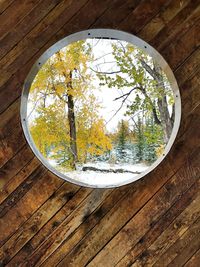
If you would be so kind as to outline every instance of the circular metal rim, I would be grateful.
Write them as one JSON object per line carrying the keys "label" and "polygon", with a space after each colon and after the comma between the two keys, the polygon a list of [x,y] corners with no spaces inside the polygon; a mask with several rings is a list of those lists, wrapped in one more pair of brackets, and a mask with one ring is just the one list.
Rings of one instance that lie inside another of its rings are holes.
{"label": "circular metal rim", "polygon": [[[121,186],[129,184],[145,176],[157,167],[163,160],[169,152],[175,140],[180,126],[181,116],[181,99],[179,89],[174,75],[171,69],[165,60],[157,50],[141,39],[129,33],[122,31],[110,29],[92,29],[78,32],[70,35],[59,41],[52,46],[44,52],[42,56],[35,62],[25,80],[23,87],[21,99],[20,113],[22,126],[24,133],[26,139],[33,152],[43,165],[53,173],[59,177],[71,183],[81,186],[95,188],[112,188]],[[71,43],[79,40],[83,40],[87,38],[101,38],[116,39],[126,41],[140,48],[148,53],[162,68],[167,76],[173,91],[175,102],[175,119],[173,128],[171,136],[166,146],[163,154],[148,168],[145,171],[138,175],[129,179],[123,180],[115,184],[89,184],[83,181],[78,181],[65,175],[54,168],[48,162],[38,150],[35,145],[28,128],[27,115],[27,106],[29,91],[32,83],[35,77],[42,66],[51,56],[64,47]]]}

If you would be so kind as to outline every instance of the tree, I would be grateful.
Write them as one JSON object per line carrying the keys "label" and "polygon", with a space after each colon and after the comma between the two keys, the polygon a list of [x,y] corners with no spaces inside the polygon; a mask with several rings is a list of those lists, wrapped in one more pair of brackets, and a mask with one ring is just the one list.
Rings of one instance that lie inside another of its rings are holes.
{"label": "tree", "polygon": [[75,169],[78,162],[84,162],[92,155],[98,155],[111,148],[110,140],[106,134],[105,124],[99,113],[100,106],[93,92],[93,88],[91,82],[92,78],[88,71],[87,65],[92,58],[91,47],[83,41],[79,41],[69,45],[55,54],[46,62],[38,73],[30,89],[31,102],[33,107],[30,113],[30,130],[34,140],[41,153],[47,156],[44,149],[47,145],[53,155],[62,165],[71,169]]}
{"label": "tree", "polygon": [[[172,91],[166,76],[158,64],[149,56],[139,49],[128,43],[119,41],[113,41],[112,47],[113,51],[113,56],[116,62],[115,69],[109,72],[105,71],[97,71],[100,80],[103,85],[107,84],[109,88],[117,88],[122,91],[123,88],[130,88],[129,91],[116,98],[115,101],[121,101],[120,109],[125,103],[128,103],[127,115],[134,115],[139,111],[146,111],[147,114],[151,113],[154,119],[154,123],[160,126],[164,133],[164,140],[166,144],[170,137],[174,120],[174,104]],[[173,108],[170,116],[169,106]]]}

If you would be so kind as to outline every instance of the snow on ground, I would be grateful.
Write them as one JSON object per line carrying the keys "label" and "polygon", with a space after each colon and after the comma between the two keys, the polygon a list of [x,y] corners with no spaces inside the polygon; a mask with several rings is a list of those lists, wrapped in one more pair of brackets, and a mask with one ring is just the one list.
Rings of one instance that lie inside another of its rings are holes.
{"label": "snow on ground", "polygon": [[89,162],[85,164],[81,167],[85,166],[90,167],[94,167],[100,169],[121,169],[130,171],[135,172],[143,172],[148,166],[142,163],[138,164],[129,164],[125,163],[117,164],[112,164],[105,162],[99,162],[91,163]]}
{"label": "snow on ground", "polygon": [[[81,166],[78,166],[78,170],[74,171],[62,172],[67,176],[75,180],[78,182],[82,182],[89,185],[100,185],[98,186],[105,185],[109,185],[122,183],[122,182],[133,178],[133,182],[135,177],[136,178],[138,174],[128,173],[129,172],[123,173],[115,173],[109,172],[111,173],[101,172],[92,171],[86,170],[88,171],[83,171],[81,170],[83,166],[92,167],[94,167],[100,169],[122,169],[133,172],[140,172],[140,173],[146,170],[149,166],[146,165],[142,163],[138,164],[111,164],[104,162],[100,162],[96,163],[88,163]],[[56,168],[56,164],[57,165],[55,160],[50,159],[48,161],[52,166]]]}
{"label": "snow on ground", "polygon": [[[103,172],[87,171],[76,170],[76,171],[65,172],[65,175],[77,181],[78,181],[91,185],[109,185],[122,183],[122,182],[133,178],[133,182],[134,180],[134,176],[136,179],[137,175],[138,174],[128,173],[111,173],[113,172],[107,173]],[[88,163],[83,166],[88,166],[95,167],[99,169],[121,169],[128,170],[134,172],[141,172],[145,171],[148,167],[147,165],[143,164],[137,164],[133,165],[127,164],[118,164],[98,163]]]}

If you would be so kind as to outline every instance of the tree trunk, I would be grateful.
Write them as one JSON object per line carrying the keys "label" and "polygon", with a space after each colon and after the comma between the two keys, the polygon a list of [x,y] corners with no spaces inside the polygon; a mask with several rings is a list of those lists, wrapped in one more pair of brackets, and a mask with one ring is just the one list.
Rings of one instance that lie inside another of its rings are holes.
{"label": "tree trunk", "polygon": [[74,170],[76,167],[76,163],[78,159],[77,156],[77,152],[76,135],[76,125],[75,121],[74,104],[73,97],[72,95],[68,95],[68,117],[70,132],[70,148],[72,156],[72,161],[71,166]]}
{"label": "tree trunk", "polygon": [[161,124],[165,134],[164,140],[166,144],[167,143],[171,135],[173,124],[172,120],[171,120],[168,108],[167,99],[165,91],[165,86],[163,81],[163,77],[161,72],[161,68],[156,64],[154,64],[155,76],[156,76],[157,86],[158,89],[163,88],[163,92],[161,97],[159,98],[158,99],[158,105],[160,116]]}
{"label": "tree trunk", "polygon": [[[165,143],[167,143],[171,135],[172,130],[173,126],[173,119],[174,121],[173,114],[173,109],[171,119],[170,116],[168,108],[167,99],[165,91],[165,85],[163,80],[162,71],[162,70],[158,64],[154,62],[154,68],[152,69],[145,61],[141,59],[141,63],[142,65],[145,69],[152,77],[157,83],[156,88],[161,91],[164,90],[161,93],[161,97],[159,97],[157,101],[159,113],[160,113],[160,122],[164,132],[164,139]],[[152,109],[155,121],[157,123],[156,121],[158,121],[157,119],[156,110],[154,107],[152,104]]]}
{"label": "tree trunk", "polygon": [[[76,139],[77,141],[76,134],[76,123],[75,118],[74,103],[73,96],[68,91],[68,104],[67,102],[68,108],[68,117],[70,132],[70,151],[71,149],[72,158],[71,167],[74,169],[76,169],[76,163],[78,159],[77,152],[77,144]],[[72,87],[72,71],[70,71],[69,77],[68,88],[74,89]]]}
{"label": "tree trunk", "polygon": [[[73,89],[72,80],[72,74],[73,70],[72,70],[68,73],[67,74],[63,63],[63,74],[66,80],[67,84],[67,99],[68,115],[68,119],[70,131],[70,144],[71,160],[70,164],[72,169],[76,169],[76,163],[78,160],[77,147],[76,128],[75,112],[74,107],[74,101],[73,96],[74,95],[70,94],[70,89]],[[63,62],[60,53],[61,52],[57,52],[58,57],[60,62],[64,63]]]}

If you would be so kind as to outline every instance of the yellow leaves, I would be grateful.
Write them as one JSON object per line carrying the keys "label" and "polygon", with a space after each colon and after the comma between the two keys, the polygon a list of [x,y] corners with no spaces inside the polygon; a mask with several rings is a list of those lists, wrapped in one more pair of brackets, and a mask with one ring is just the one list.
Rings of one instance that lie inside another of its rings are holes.
{"label": "yellow leaves", "polygon": [[156,153],[157,157],[159,157],[163,154],[165,147],[164,145],[160,145],[157,149],[156,147]]}
{"label": "yellow leaves", "polygon": [[77,134],[77,142],[79,153],[79,158],[83,157],[82,156],[81,153],[86,154],[90,154],[90,156],[96,156],[101,155],[112,148],[112,146],[110,138],[106,135],[105,128],[104,124],[102,119],[99,119],[92,124],[89,129],[84,129],[84,126],[80,127],[80,128]]}
{"label": "yellow leaves", "polygon": [[57,85],[55,85],[56,92],[60,95],[62,95],[65,91],[66,93],[66,89],[63,85],[59,84]]}
{"label": "yellow leaves", "polygon": [[104,122],[99,114],[101,106],[94,93],[92,82],[93,77],[88,74],[88,63],[92,57],[88,47],[87,49],[83,40],[71,44],[53,55],[42,67],[36,76],[31,87],[31,101],[36,110],[33,117],[34,118],[30,126],[30,131],[36,145],[40,152],[47,157],[50,152],[57,158],[62,154],[69,155],[70,145],[70,141],[69,126],[67,110],[67,103],[69,95],[73,96],[75,107],[76,126],[77,136],[78,159],[82,162],[86,161],[87,156],[97,156],[112,148],[111,140],[106,134]]}

